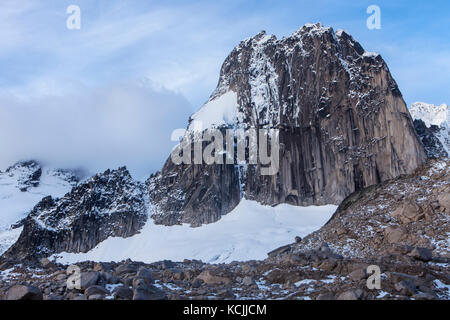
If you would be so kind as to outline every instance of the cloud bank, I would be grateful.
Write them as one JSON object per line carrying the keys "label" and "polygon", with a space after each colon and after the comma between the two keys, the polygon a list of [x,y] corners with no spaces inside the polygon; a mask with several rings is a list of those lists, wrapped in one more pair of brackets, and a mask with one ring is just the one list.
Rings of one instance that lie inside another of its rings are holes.
{"label": "cloud bank", "polygon": [[188,102],[182,95],[146,84],[128,83],[92,88],[83,87],[76,93],[60,95],[21,98],[4,94],[0,95],[0,157],[0,168],[4,169],[17,160],[36,159],[57,167],[70,168],[82,166],[92,172],[96,172],[109,168],[127,165],[135,177],[141,179],[161,168],[175,143],[170,140],[171,133],[175,128],[185,128],[192,108]]}

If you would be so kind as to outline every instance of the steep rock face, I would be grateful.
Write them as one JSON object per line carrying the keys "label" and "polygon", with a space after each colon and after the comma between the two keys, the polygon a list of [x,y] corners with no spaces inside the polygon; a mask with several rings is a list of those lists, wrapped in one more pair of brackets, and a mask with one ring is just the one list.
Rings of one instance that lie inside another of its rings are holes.
{"label": "steep rock face", "polygon": [[59,200],[47,197],[37,204],[23,223],[23,230],[18,240],[1,258],[17,260],[33,258],[63,251],[72,252],[85,252],[93,248],[100,242],[111,236],[129,237],[137,233],[145,223],[147,218],[147,210],[145,188],[142,184],[133,180],[126,168],[121,168],[112,171],[108,170],[102,174],[98,174],[75,188]]}
{"label": "steep rock face", "polygon": [[228,212],[244,197],[269,205],[284,203],[303,205],[337,204],[354,191],[412,171],[426,160],[425,152],[414,130],[413,123],[397,85],[380,55],[367,52],[347,33],[316,24],[304,26],[289,37],[279,40],[262,32],[254,37],[241,42],[231,53],[222,66],[219,84],[209,100],[190,120],[188,134],[210,128],[270,128],[279,129],[280,161],[278,173],[270,176],[261,175],[261,165],[174,165],[169,158],[162,171],[148,180],[149,190],[157,212],[156,221],[164,224],[185,223],[198,224],[215,221]]}
{"label": "steep rock face", "polygon": [[153,208],[153,213],[152,217],[156,223],[167,225],[172,225],[182,223],[189,223],[196,226],[217,221],[221,216],[230,212],[239,202],[241,198],[239,172],[239,168],[234,165],[197,165],[193,164],[187,165],[176,165],[169,159],[164,166],[162,170],[163,174],[158,173],[147,181],[148,191],[150,195],[151,202],[155,204]]}

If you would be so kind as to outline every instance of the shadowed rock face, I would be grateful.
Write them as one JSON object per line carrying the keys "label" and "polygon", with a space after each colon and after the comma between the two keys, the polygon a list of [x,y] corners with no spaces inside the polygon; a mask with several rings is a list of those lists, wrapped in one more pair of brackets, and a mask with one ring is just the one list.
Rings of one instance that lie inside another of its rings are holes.
{"label": "shadowed rock face", "polygon": [[[222,66],[219,83],[207,104],[216,101],[229,92],[234,92],[237,97],[233,120],[215,126],[219,128],[275,128],[280,130],[280,165],[278,173],[272,176],[260,175],[261,165],[174,165],[169,158],[161,172],[148,180],[149,191],[157,212],[154,216],[157,223],[167,224],[186,223],[197,225],[216,221],[235,207],[243,197],[269,205],[284,203],[303,205],[339,204],[345,197],[355,191],[405,173],[410,173],[426,160],[425,151],[415,132],[412,120],[398,87],[383,59],[377,54],[365,52],[359,43],[343,31],[336,32],[318,24],[304,26],[289,37],[279,40],[262,32],[254,37],[241,42],[229,55]],[[190,119],[201,120],[201,110]]]}
{"label": "shadowed rock face", "polygon": [[424,146],[426,153],[429,158],[436,158],[447,157],[448,155],[443,145],[437,136],[444,129],[434,125],[427,127],[423,120],[418,119],[414,119],[414,126],[419,137]]}
{"label": "shadowed rock face", "polygon": [[99,174],[79,185],[61,199],[45,198],[39,203],[35,207],[23,222],[24,228],[18,240],[1,258],[19,261],[24,259],[30,260],[40,256],[45,256],[59,252],[86,252],[93,248],[99,243],[111,236],[129,237],[137,233],[147,221],[147,207],[145,203],[145,187],[140,183],[133,180],[126,168],[120,168],[112,171],[108,170],[104,174]]}

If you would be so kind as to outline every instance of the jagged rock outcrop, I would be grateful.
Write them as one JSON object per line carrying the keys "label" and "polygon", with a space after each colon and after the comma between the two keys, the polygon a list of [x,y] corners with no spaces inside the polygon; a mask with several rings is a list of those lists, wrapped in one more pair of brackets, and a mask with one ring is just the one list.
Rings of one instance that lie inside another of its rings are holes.
{"label": "jagged rock outcrop", "polygon": [[425,122],[419,119],[414,119],[414,126],[417,133],[425,149],[426,153],[429,158],[436,158],[447,157],[448,155],[440,139],[438,138],[441,133],[442,129],[435,125],[430,125],[430,127],[426,126]]}
{"label": "jagged rock outcrop", "polygon": [[411,106],[410,111],[411,115],[414,120],[414,126],[425,148],[428,157],[435,158],[448,157],[450,152],[450,119],[448,106],[445,104],[438,106],[421,102],[416,102]]}
{"label": "jagged rock outcrop", "polygon": [[127,169],[123,167],[112,171],[108,170],[102,174],[98,174],[77,186],[69,193],[60,199],[55,199],[51,197],[46,197],[35,206],[23,223],[23,230],[18,240],[1,258],[19,261],[23,259],[32,260],[38,257],[60,252],[86,252],[94,247],[100,242],[111,236],[129,237],[137,233],[147,221],[147,213],[146,194],[144,185],[133,180]]}
{"label": "jagged rock outcrop", "polygon": [[[254,37],[241,42],[226,59],[222,67],[218,86],[207,103],[191,117],[187,133],[197,132],[207,128],[273,128],[279,130],[280,153],[279,171],[274,175],[261,175],[262,165],[192,164],[174,165],[169,157],[161,172],[147,181],[151,198],[155,205],[154,217],[157,223],[167,224],[186,223],[197,225],[216,221],[238,204],[242,196],[269,205],[284,203],[303,205],[339,204],[344,198],[355,191],[413,171],[425,161],[426,155],[414,129],[412,120],[398,87],[383,59],[378,54],[366,52],[357,41],[344,31],[335,32],[318,24],[303,27],[289,37],[279,40],[262,32]],[[204,128],[196,130],[196,124],[201,123]]]}
{"label": "jagged rock outcrop", "polygon": [[49,196],[61,197],[78,184],[84,173],[80,170],[57,169],[46,166],[34,160],[28,161],[20,161],[9,167],[4,171],[0,171],[0,255],[4,253],[18,238],[20,234],[24,219],[38,202],[44,197]]}
{"label": "jagged rock outcrop", "polygon": [[8,168],[7,168],[5,173],[10,176],[15,176],[17,180],[17,186],[22,192],[26,192],[29,188],[34,187],[39,187],[40,180],[42,173],[42,169],[40,165],[37,161],[31,161],[25,161],[19,162]]}

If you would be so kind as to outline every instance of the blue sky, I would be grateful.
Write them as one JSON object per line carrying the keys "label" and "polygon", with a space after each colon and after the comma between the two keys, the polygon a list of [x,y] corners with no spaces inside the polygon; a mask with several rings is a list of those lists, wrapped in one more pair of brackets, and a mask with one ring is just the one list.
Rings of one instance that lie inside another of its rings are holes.
{"label": "blue sky", "polygon": [[[2,0],[0,11],[0,112],[7,107],[11,125],[17,120],[20,126],[27,122],[12,114],[15,106],[21,110],[24,118],[31,108],[41,115],[52,110],[49,105],[66,104],[62,101],[70,99],[71,108],[87,114],[103,100],[108,101],[111,89],[120,91],[135,85],[141,89],[131,90],[139,96],[131,100],[143,104],[140,109],[178,110],[167,123],[168,127],[184,127],[188,116],[205,102],[216,85],[221,64],[228,54],[241,40],[264,30],[279,37],[287,36],[308,22],[320,22],[335,29],[346,29],[368,50],[379,52],[387,62],[401,90],[408,105],[417,100],[436,104],[449,103],[450,73],[450,2],[445,0],[423,1],[379,1],[343,1],[317,0],[313,1],[233,0],[219,1],[69,0]],[[81,30],[66,29],[66,8],[73,3],[81,8]],[[381,8],[381,30],[370,30],[366,27],[367,7],[374,4]],[[151,158],[151,164],[140,171],[154,171],[163,160]],[[9,144],[10,157],[3,157],[4,163],[22,154]],[[139,127],[139,135],[159,135]],[[162,98],[170,95],[171,107],[166,107]],[[146,107],[144,97],[147,93],[153,104]],[[61,126],[60,131],[66,135],[71,135]],[[72,129],[83,128],[82,119],[78,126]],[[156,122],[160,125],[162,120],[156,116]],[[106,161],[97,168],[111,164]],[[142,79],[146,79],[146,84],[141,86]],[[8,135],[3,129],[0,135]],[[49,137],[38,137],[42,141]],[[161,141],[168,138],[161,135]]]}

